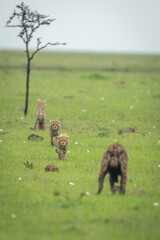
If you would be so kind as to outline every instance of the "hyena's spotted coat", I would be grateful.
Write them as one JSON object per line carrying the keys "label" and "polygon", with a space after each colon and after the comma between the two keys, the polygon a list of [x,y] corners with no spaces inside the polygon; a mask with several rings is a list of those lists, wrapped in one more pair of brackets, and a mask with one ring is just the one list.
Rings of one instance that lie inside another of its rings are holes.
{"label": "hyena's spotted coat", "polygon": [[[126,151],[123,147],[123,146],[118,143],[115,143],[108,148],[104,154],[101,164],[101,168],[99,176],[99,186],[98,193],[100,193],[102,191],[103,187],[103,182],[106,174],[109,173],[109,179],[112,193],[113,193],[118,189],[121,194],[125,194],[125,189],[127,178],[127,172],[128,162],[129,158]],[[114,186],[115,182],[118,182],[118,178],[119,174],[121,177],[120,186]]]}

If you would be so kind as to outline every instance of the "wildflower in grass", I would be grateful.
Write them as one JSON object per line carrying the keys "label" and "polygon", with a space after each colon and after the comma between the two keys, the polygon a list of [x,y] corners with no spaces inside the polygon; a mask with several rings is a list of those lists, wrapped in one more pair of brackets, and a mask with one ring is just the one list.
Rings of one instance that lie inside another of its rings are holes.
{"label": "wildflower in grass", "polygon": [[3,129],[0,129],[0,132],[3,132]]}
{"label": "wildflower in grass", "polygon": [[158,206],[158,203],[156,202],[152,205],[157,206]]}
{"label": "wildflower in grass", "polygon": [[160,167],[160,165],[157,166]]}
{"label": "wildflower in grass", "polygon": [[103,101],[104,99],[104,97],[102,97],[99,99]]}
{"label": "wildflower in grass", "polygon": [[155,129],[157,127],[154,126],[151,128]]}
{"label": "wildflower in grass", "polygon": [[11,214],[12,219],[13,218],[16,218],[16,215],[15,214]]}
{"label": "wildflower in grass", "polygon": [[4,141],[2,140],[0,140],[0,143]]}
{"label": "wildflower in grass", "polygon": [[70,153],[70,151],[67,151],[67,153]]}
{"label": "wildflower in grass", "polygon": [[89,192],[85,192],[86,195],[90,195],[90,193]]}
{"label": "wildflower in grass", "polygon": [[21,181],[21,177],[19,177],[19,181]]}
{"label": "wildflower in grass", "polygon": [[82,112],[86,112],[86,109],[82,109]]}
{"label": "wildflower in grass", "polygon": [[26,141],[22,142],[25,143],[26,143]]}
{"label": "wildflower in grass", "polygon": [[87,152],[90,152],[88,149]]}
{"label": "wildflower in grass", "polygon": [[70,182],[69,183],[69,184],[74,186],[75,184],[76,183]]}
{"label": "wildflower in grass", "polygon": [[25,118],[22,116],[21,119],[22,120]]}
{"label": "wildflower in grass", "polygon": [[116,122],[114,121],[116,120],[112,120],[112,123]]}
{"label": "wildflower in grass", "polygon": [[117,139],[115,139],[114,142],[117,142]]}
{"label": "wildflower in grass", "polygon": [[133,108],[133,106],[130,106],[131,111]]}
{"label": "wildflower in grass", "polygon": [[75,144],[78,144],[78,142],[75,142]]}

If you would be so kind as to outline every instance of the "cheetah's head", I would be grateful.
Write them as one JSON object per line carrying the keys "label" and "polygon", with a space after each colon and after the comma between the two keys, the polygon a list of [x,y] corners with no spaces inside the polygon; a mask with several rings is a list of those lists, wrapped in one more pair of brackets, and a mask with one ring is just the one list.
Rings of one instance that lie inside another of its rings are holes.
{"label": "cheetah's head", "polygon": [[54,130],[58,130],[59,127],[60,129],[60,121],[58,120],[53,120],[51,121],[50,122],[50,127]]}
{"label": "cheetah's head", "polygon": [[37,100],[37,108],[38,110],[42,110],[43,109],[44,110],[46,106],[46,100]]}
{"label": "cheetah's head", "polygon": [[67,134],[63,133],[59,135],[57,139],[57,141],[59,145],[59,146],[64,147],[65,146],[66,148],[69,143],[69,136]]}

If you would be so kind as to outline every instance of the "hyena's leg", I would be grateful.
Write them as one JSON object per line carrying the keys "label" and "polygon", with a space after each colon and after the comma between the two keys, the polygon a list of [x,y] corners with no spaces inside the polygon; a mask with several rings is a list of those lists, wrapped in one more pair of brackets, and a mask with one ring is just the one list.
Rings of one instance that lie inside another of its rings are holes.
{"label": "hyena's leg", "polygon": [[121,166],[121,175],[120,190],[120,194],[125,194],[125,190],[127,179],[127,170],[128,162],[124,160],[123,159]]}
{"label": "hyena's leg", "polygon": [[114,186],[114,181],[112,177],[111,178],[111,174],[109,177],[109,181],[111,189],[111,192],[114,194],[116,190]]}
{"label": "hyena's leg", "polygon": [[102,160],[101,168],[99,176],[99,186],[97,194],[98,192],[98,194],[101,193],[101,192],[103,188],[103,183],[106,173],[107,175],[108,169],[108,161],[104,160]]}
{"label": "hyena's leg", "polygon": [[39,130],[40,128],[39,124],[39,120],[36,120],[35,125],[35,130]]}

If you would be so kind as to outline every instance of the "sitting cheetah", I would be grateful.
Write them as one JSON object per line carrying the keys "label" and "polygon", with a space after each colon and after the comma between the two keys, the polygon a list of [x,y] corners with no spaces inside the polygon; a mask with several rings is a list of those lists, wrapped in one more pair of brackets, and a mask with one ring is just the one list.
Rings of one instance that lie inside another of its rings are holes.
{"label": "sitting cheetah", "polygon": [[57,144],[56,142],[57,147],[56,152],[58,153],[58,157],[60,160],[64,160],[66,155],[67,147],[69,143],[69,138],[67,134],[65,133],[60,134],[57,138]]}
{"label": "sitting cheetah", "polygon": [[36,116],[36,120],[34,129],[37,130],[42,129],[42,130],[46,129],[46,115],[45,110],[46,104],[46,100],[37,100],[37,107]]}
{"label": "sitting cheetah", "polygon": [[[104,154],[101,164],[101,168],[99,176],[99,186],[98,193],[102,193],[101,192],[103,188],[103,182],[106,174],[109,173],[109,179],[112,193],[113,193],[117,190],[119,190],[120,194],[125,194],[125,189],[127,178],[127,172],[128,162],[129,158],[125,149],[119,143],[115,143],[108,148]],[[118,182],[118,178],[119,174],[121,177],[120,186],[114,186],[115,182]]]}
{"label": "sitting cheetah", "polygon": [[56,145],[55,141],[53,141],[53,137],[55,137],[59,136],[60,128],[60,121],[56,120],[52,120],[51,122],[50,120],[50,131],[51,143],[52,145]]}

